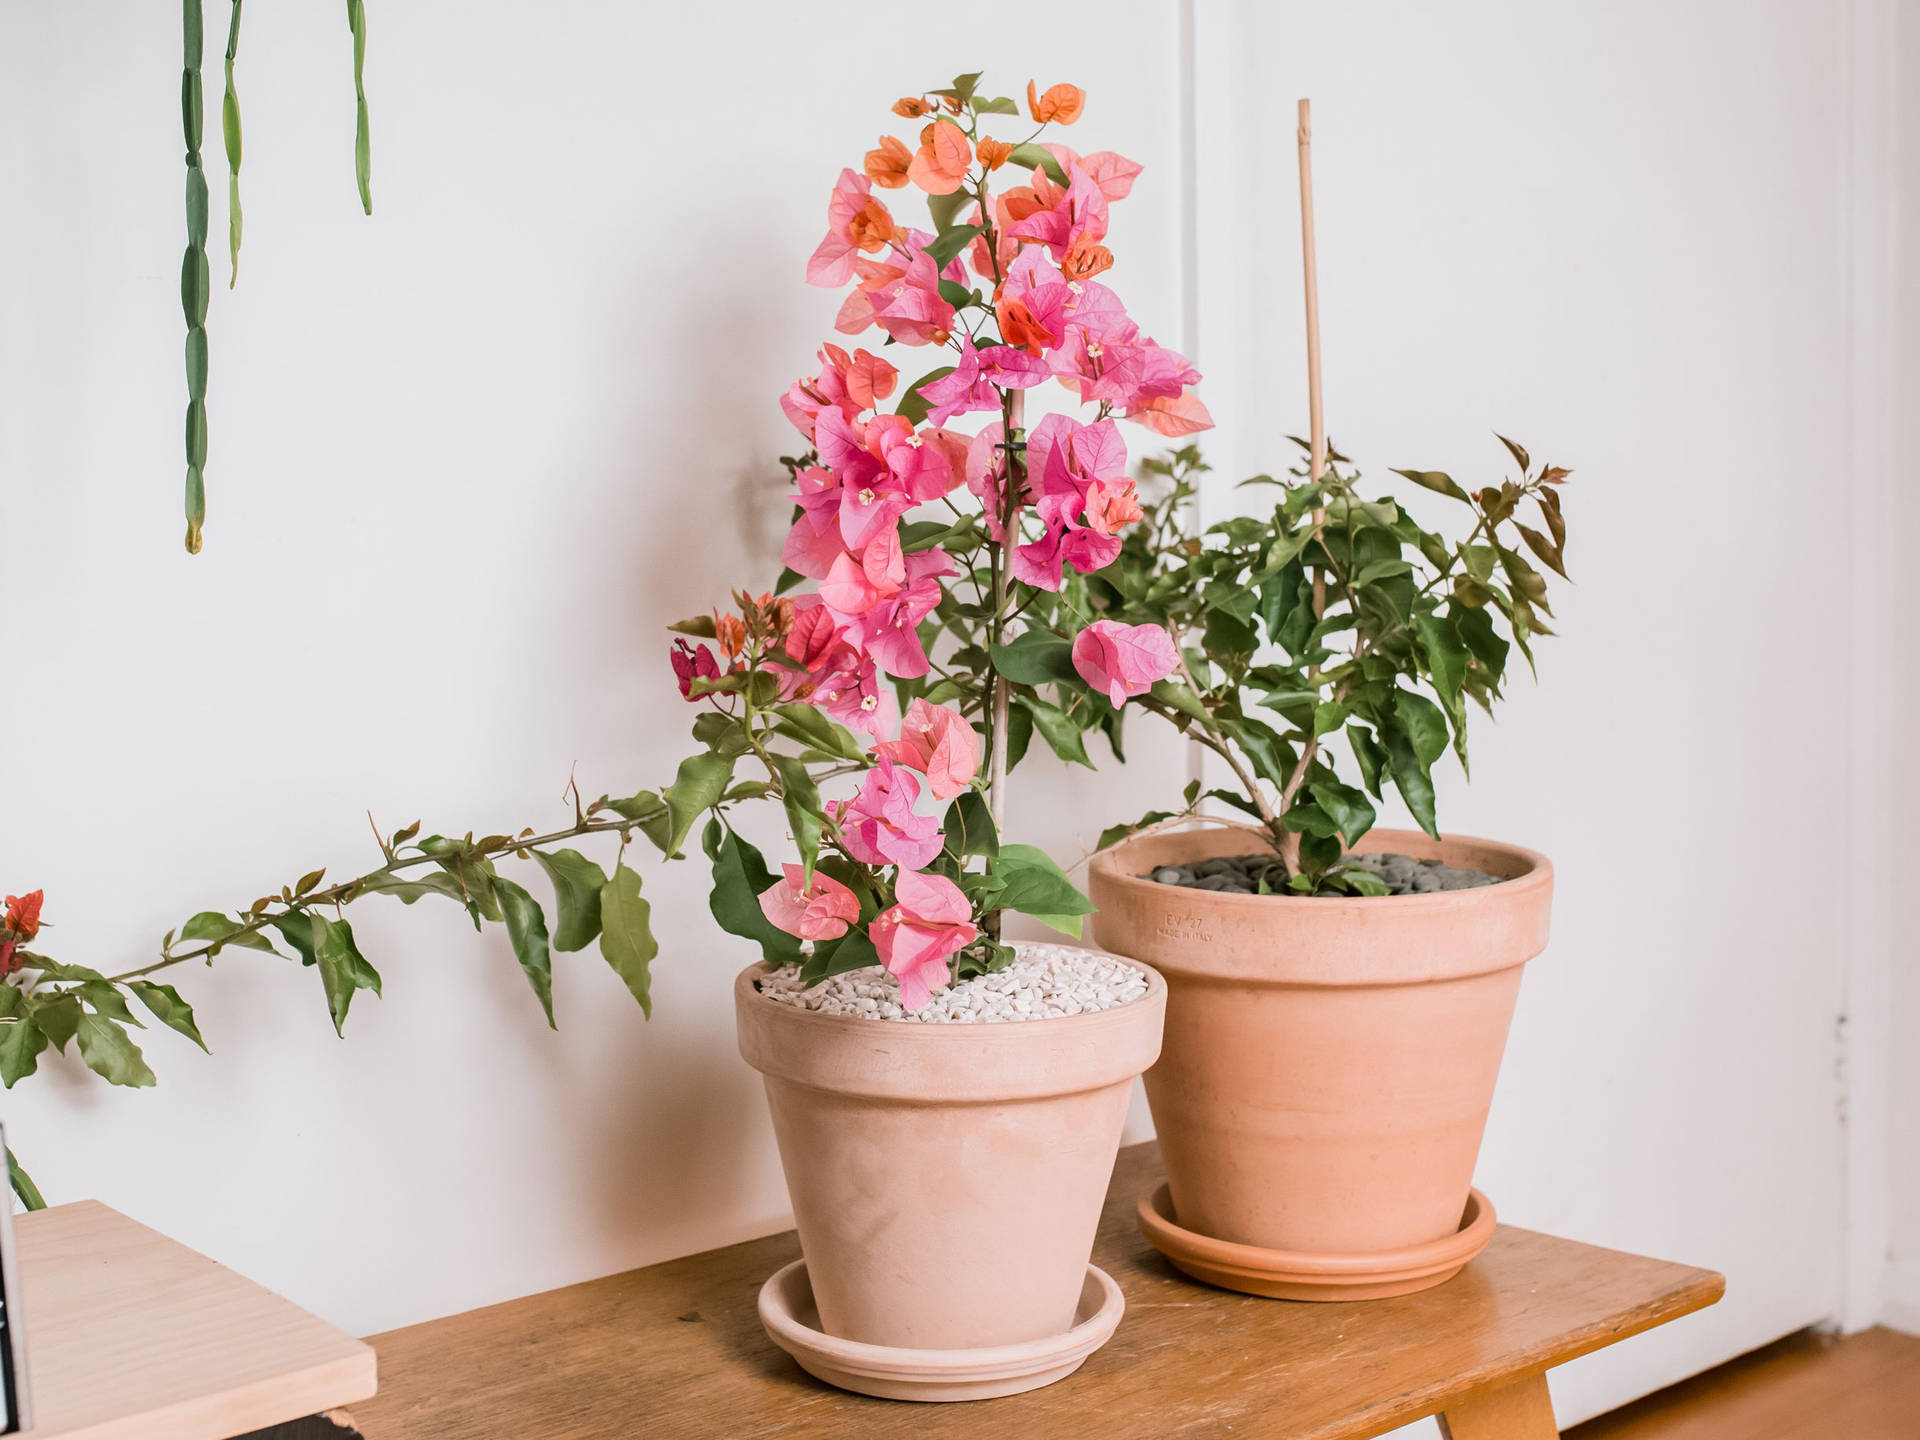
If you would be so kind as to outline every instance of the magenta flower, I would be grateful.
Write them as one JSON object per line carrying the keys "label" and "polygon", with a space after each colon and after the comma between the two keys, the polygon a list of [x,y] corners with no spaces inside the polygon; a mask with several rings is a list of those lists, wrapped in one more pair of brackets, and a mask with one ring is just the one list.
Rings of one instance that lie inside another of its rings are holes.
{"label": "magenta flower", "polygon": [[962,336],[960,361],[949,375],[919,387],[919,393],[930,403],[929,419],[939,425],[959,414],[999,410],[1001,402],[996,386],[1002,389],[1027,389],[1051,378],[1052,368],[1044,359],[1007,344],[978,349],[970,336]]}
{"label": "magenta flower", "polygon": [[891,364],[861,348],[851,356],[838,345],[826,344],[820,352],[821,370],[815,379],[800,378],[780,401],[784,413],[804,436],[812,441],[817,417],[824,409],[835,408],[849,421],[878,404],[893,392],[898,372]]}
{"label": "magenta flower", "polygon": [[670,651],[670,662],[683,698],[698,699],[690,690],[694,678],[717,679],[721,673],[717,658],[705,645],[695,646],[684,640],[675,640]]}
{"label": "magenta flower", "polygon": [[1116,537],[1103,534],[1087,526],[1070,525],[1053,528],[1039,540],[1019,546],[1012,552],[1011,573],[1015,579],[1040,589],[1057,592],[1063,585],[1063,568],[1069,565],[1079,573],[1090,573],[1102,569],[1118,557],[1123,543]]}
{"label": "magenta flower", "polygon": [[903,554],[897,527],[881,532],[859,555],[841,554],[820,584],[820,597],[839,621],[847,626],[849,640],[872,657],[888,675],[913,679],[926,674],[930,665],[916,627],[940,602],[939,578],[953,573],[950,556],[936,548],[910,555]]}
{"label": "magenta flower", "polygon": [[931,704],[925,698],[916,698],[910,703],[899,738],[876,746],[878,755],[920,771],[926,776],[933,797],[944,801],[965,791],[978,770],[980,759],[979,737],[971,724],[957,711],[948,706]]}
{"label": "magenta flower", "polygon": [[973,942],[980,932],[972,922],[972,909],[964,893],[950,880],[940,875],[926,875],[903,869],[896,881],[897,904],[881,914],[870,924],[868,932],[885,969],[899,980],[903,1004],[909,1009],[918,1009],[929,1000],[934,986],[944,986],[951,977],[947,959]]}
{"label": "magenta flower", "polygon": [[1120,708],[1128,697],[1145,693],[1157,681],[1171,673],[1178,666],[1178,655],[1172,637],[1163,627],[1152,625],[1130,626],[1111,621],[1097,621],[1083,629],[1072,647],[1072,661],[1079,674],[1092,688],[1105,692],[1113,705]]}
{"label": "magenta flower", "polygon": [[[843,305],[834,325],[842,333],[855,334],[875,323],[901,344],[945,344],[954,324],[955,308],[938,293],[942,273],[923,247],[932,237],[912,231],[906,246],[896,246],[893,259],[887,262],[862,261],[855,267],[861,275],[860,284]],[[945,278],[956,278],[964,274],[956,264]]]}
{"label": "magenta flower", "polygon": [[896,769],[892,761],[883,757],[865,776],[859,795],[840,812],[839,822],[845,847],[853,858],[869,865],[896,865],[905,870],[917,870],[936,858],[944,845],[939,818],[916,814],[913,808],[920,795],[920,784],[910,772]]}
{"label": "magenta flower", "polygon": [[1099,242],[1108,231],[1108,200],[1098,184],[1080,167],[1070,167],[1068,172],[1071,183],[1066,191],[1037,171],[1033,188],[1042,208],[1007,227],[1007,233],[1015,239],[1037,241],[1046,245],[1056,263],[1062,260],[1077,241]]}
{"label": "magenta flower", "polygon": [[1108,202],[1122,200],[1129,194],[1134,180],[1142,171],[1144,167],[1111,151],[1098,151],[1083,157],[1064,145],[1043,142],[1042,147],[1050,153],[1070,175],[1076,167],[1088,174]]}
{"label": "magenta flower", "polygon": [[804,871],[800,865],[785,864],[784,878],[759,895],[759,906],[769,922],[782,931],[812,942],[839,939],[860,916],[859,900],[847,886],[816,870],[811,887],[804,884]]}
{"label": "magenta flower", "polygon": [[805,273],[808,283],[824,286],[839,286],[853,276],[859,251],[873,252],[886,248],[895,229],[892,218],[884,204],[872,195],[870,181],[850,169],[843,169],[829,201],[828,232],[810,259]]}

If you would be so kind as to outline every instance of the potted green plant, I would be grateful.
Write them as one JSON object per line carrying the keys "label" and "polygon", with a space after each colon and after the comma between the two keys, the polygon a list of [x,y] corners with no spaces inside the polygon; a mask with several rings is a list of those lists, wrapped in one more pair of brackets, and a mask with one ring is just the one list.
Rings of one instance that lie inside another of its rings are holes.
{"label": "potted green plant", "polygon": [[[1090,868],[1099,942],[1160,969],[1171,991],[1162,1057],[1146,1078],[1169,1184],[1140,1205],[1147,1235],[1189,1273],[1235,1288],[1291,1298],[1362,1298],[1420,1289],[1451,1276],[1492,1236],[1493,1209],[1470,1185],[1523,965],[1546,946],[1552,875],[1546,858],[1514,845],[1440,834],[1431,770],[1450,747],[1465,768],[1469,714],[1498,700],[1516,653],[1530,664],[1549,612],[1546,571],[1564,575],[1561,487],[1569,474],[1506,440],[1511,476],[1466,486],[1440,471],[1402,470],[1403,498],[1365,490],[1350,462],[1323,439],[1304,101],[1301,130],[1312,438],[1292,475],[1244,482],[1279,491],[1269,514],[1235,516],[1193,538],[1180,523],[1204,465],[1191,447],[1150,466],[1161,486],[1113,564],[1087,580],[1088,614],[1166,629],[1179,640],[1178,670],[1137,702],[1175,725],[1227,770],[1231,785],[1187,788],[1184,807],[1108,831]],[[1108,702],[1073,675],[1052,675],[1047,690],[1063,711],[1090,724]],[[1375,829],[1375,803],[1392,786],[1421,830]],[[1423,491],[1454,507],[1459,523],[1431,529],[1402,499]],[[1245,817],[1232,827],[1178,825],[1211,798]]]}

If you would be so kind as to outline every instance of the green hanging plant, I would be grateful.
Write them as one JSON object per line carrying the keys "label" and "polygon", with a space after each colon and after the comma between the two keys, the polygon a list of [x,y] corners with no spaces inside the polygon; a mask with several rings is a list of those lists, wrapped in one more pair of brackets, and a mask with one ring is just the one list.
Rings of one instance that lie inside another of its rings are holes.
{"label": "green hanging plant", "polygon": [[[211,279],[207,255],[208,195],[201,153],[204,128],[202,73],[204,46],[204,0],[183,0],[183,67],[181,101],[187,172],[185,200],[188,239],[181,272],[181,301],[187,329],[185,355],[188,389],[185,442],[187,468],[185,482],[186,550],[199,554],[204,538],[207,437],[206,394],[208,347],[205,325]],[[232,0],[224,62],[225,87],[222,104],[222,138],[228,164],[230,288],[236,284],[244,221],[238,184],[242,154],[241,121],[234,69],[244,0]],[[370,132],[364,78],[366,28],[363,0],[347,0],[347,17],[353,41],[353,69],[356,101],[355,170],[357,187],[365,214],[372,215],[370,184]]]}

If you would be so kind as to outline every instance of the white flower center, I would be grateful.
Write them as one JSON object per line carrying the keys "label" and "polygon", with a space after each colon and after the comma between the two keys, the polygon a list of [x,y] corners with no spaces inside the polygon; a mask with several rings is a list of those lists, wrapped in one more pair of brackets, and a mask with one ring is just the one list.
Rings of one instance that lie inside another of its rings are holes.
{"label": "white flower center", "polygon": [[917,433],[909,436],[907,442],[910,447],[918,449],[922,447],[924,442],[921,436]]}
{"label": "white flower center", "polygon": [[1100,357],[1102,353],[1102,347],[1096,342],[1089,342],[1086,348],[1086,352],[1089,357],[1096,359]]}
{"label": "white flower center", "polygon": [[862,698],[860,703],[860,707],[863,711],[870,712],[877,708],[877,697],[870,695]]}
{"label": "white flower center", "polygon": [[873,504],[876,497],[875,491],[871,487],[860,490],[857,497],[861,504],[866,505]]}

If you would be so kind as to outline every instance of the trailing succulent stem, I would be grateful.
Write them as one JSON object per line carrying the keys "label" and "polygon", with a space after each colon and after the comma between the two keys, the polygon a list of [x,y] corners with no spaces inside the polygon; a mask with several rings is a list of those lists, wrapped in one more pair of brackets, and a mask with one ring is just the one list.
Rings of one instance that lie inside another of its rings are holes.
{"label": "trailing succulent stem", "polygon": [[[201,153],[204,131],[203,65],[205,0],[182,0],[183,62],[181,104],[187,175],[185,197],[187,244],[181,271],[181,303],[186,324],[185,361],[189,395],[185,426],[186,471],[184,505],[186,520],[185,549],[198,555],[204,542],[208,353],[206,321],[210,295],[210,274],[207,254],[208,194]],[[243,0],[231,0],[224,68],[221,126],[228,167],[230,289],[235,285],[244,227],[239,181],[242,156],[242,129],[235,73]],[[365,23],[363,0],[347,0],[347,15],[353,42],[353,72],[356,100],[355,175],[364,212],[371,215],[369,122],[364,83]]]}

